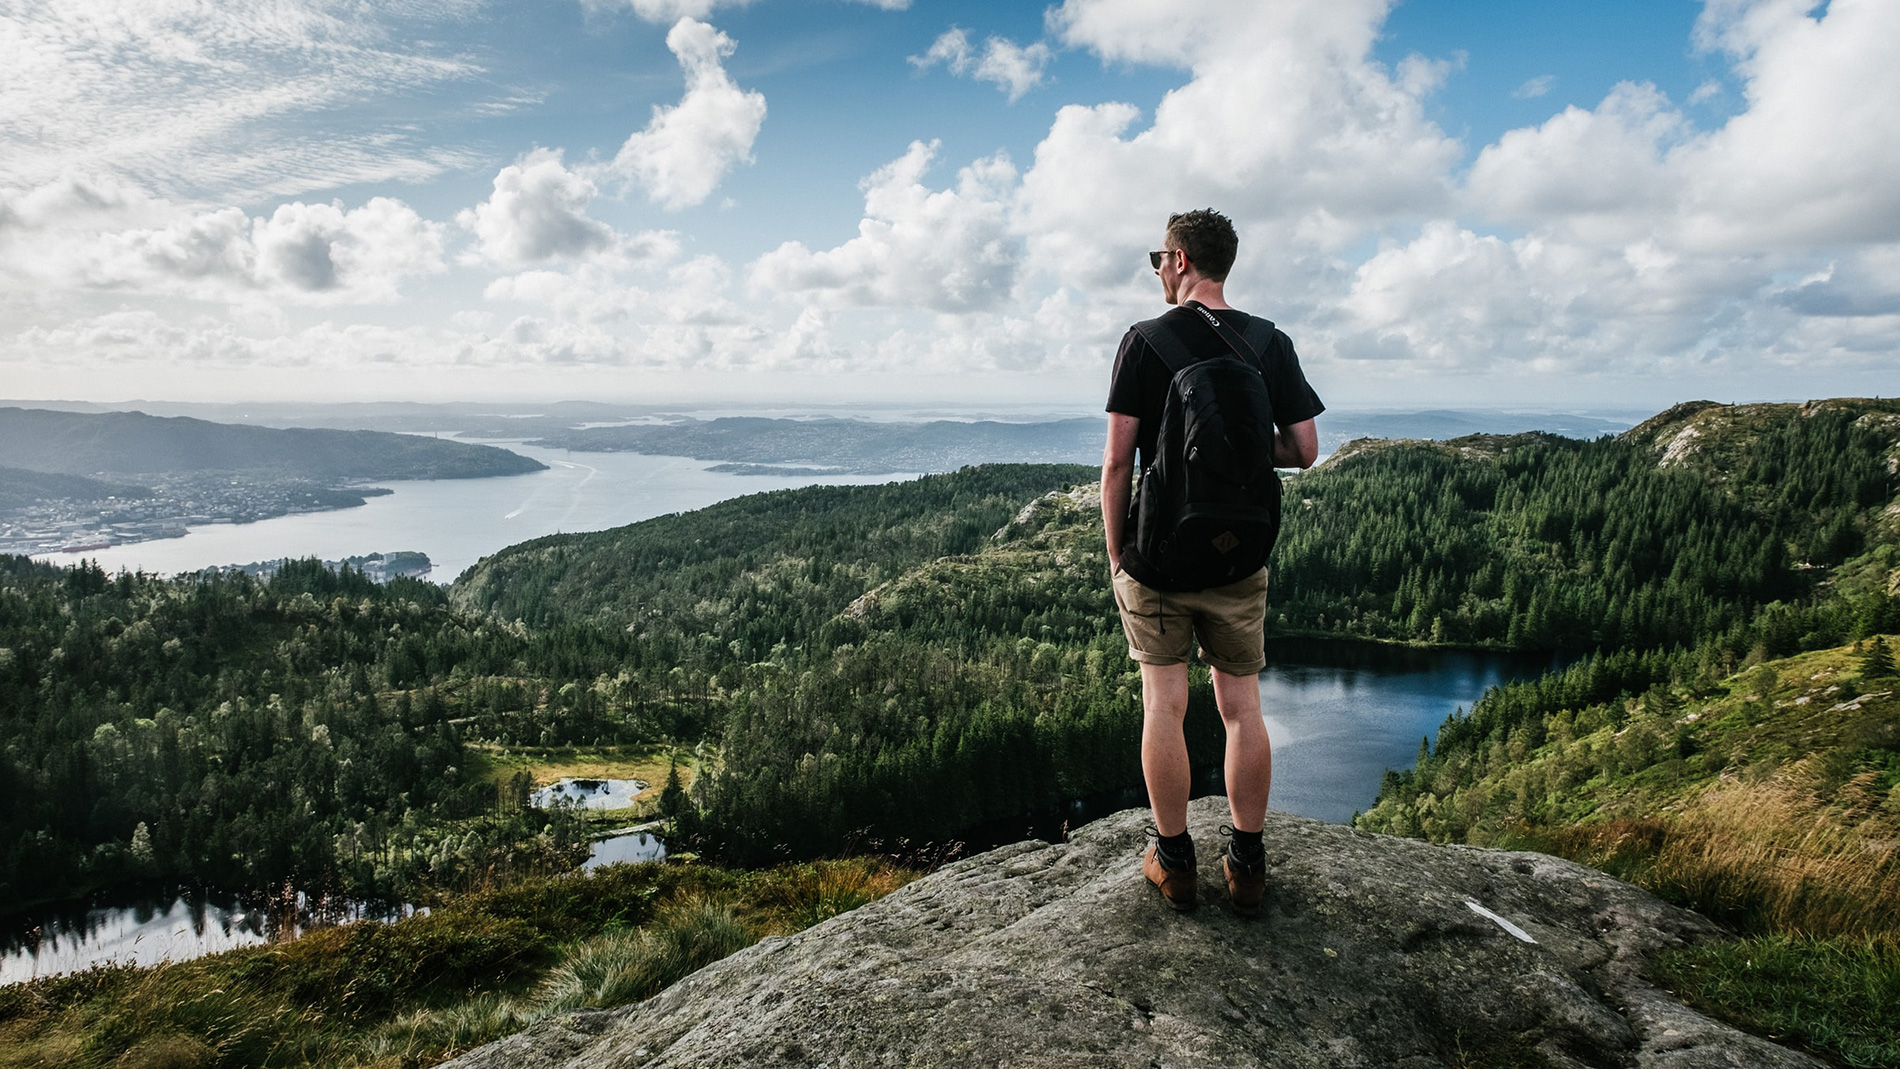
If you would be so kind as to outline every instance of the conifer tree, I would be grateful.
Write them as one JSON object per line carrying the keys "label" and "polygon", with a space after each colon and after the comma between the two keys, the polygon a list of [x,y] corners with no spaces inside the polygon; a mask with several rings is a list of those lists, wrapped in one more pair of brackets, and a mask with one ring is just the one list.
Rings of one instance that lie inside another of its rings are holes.
{"label": "conifer tree", "polygon": [[1876,636],[1862,653],[1860,663],[1860,673],[1863,678],[1871,679],[1892,676],[1896,670],[1895,662],[1887,643],[1883,638]]}
{"label": "conifer tree", "polygon": [[659,799],[659,812],[670,823],[676,824],[687,808],[688,803],[679,773],[676,755],[670,761],[668,777]]}

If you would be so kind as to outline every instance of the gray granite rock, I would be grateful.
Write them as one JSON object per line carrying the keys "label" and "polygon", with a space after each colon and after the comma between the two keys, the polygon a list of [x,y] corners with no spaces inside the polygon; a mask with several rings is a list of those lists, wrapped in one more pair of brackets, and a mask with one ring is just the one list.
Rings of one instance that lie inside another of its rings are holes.
{"label": "gray granite rock", "polygon": [[640,1005],[555,1019],[449,1063],[459,1069],[763,1067],[1142,1067],[1393,1067],[1500,1066],[1811,1067],[1817,1061],[1709,1019],[1644,981],[1641,964],[1656,950],[1715,935],[1711,923],[1593,870],[1546,855],[1427,845],[1280,814],[1271,814],[1265,835],[1271,871],[1267,902],[1255,920],[1228,910],[1219,863],[1225,800],[1209,797],[1190,808],[1200,859],[1200,909],[1171,913],[1139,873],[1146,810],[1127,811],[1083,827],[1067,844],[1019,843],[956,863],[881,900],[786,939],[771,939],[715,964]]}

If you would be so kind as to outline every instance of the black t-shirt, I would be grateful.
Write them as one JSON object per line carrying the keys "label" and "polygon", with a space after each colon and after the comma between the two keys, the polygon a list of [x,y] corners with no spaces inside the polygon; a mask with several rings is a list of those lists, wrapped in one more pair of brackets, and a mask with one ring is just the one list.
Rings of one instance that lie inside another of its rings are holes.
{"label": "black t-shirt", "polygon": [[[1142,468],[1152,459],[1168,386],[1172,376],[1165,362],[1133,327],[1126,333],[1117,355],[1106,410],[1139,418],[1137,443]],[[1274,410],[1274,423],[1284,428],[1309,420],[1324,411],[1324,405],[1303,376],[1291,339],[1276,327],[1271,341],[1260,355],[1265,363],[1264,376]],[[1191,310],[1176,307],[1161,317],[1198,360],[1231,351],[1216,331]],[[1226,325],[1243,335],[1251,319],[1246,313],[1232,309],[1216,309],[1212,312]]]}

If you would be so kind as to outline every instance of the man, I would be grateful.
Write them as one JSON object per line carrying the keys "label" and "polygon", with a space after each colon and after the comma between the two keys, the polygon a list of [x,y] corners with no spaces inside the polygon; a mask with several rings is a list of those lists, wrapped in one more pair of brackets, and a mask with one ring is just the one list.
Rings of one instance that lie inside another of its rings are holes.
{"label": "man", "polygon": [[[1143,706],[1142,764],[1158,839],[1144,857],[1144,873],[1175,910],[1194,906],[1197,862],[1185,819],[1191,784],[1183,724],[1190,689],[1187,662],[1193,640],[1198,639],[1201,659],[1211,667],[1216,700],[1226,731],[1225,774],[1232,819],[1232,839],[1222,862],[1232,904],[1242,915],[1256,913],[1265,891],[1265,862],[1261,838],[1270,785],[1271,754],[1260,706],[1258,675],[1263,668],[1267,571],[1264,567],[1237,582],[1204,590],[1172,590],[1133,554],[1129,512],[1137,453],[1145,473],[1154,462],[1159,422],[1173,372],[1136,327],[1120,343],[1108,401],[1109,425],[1102,472],[1102,505],[1113,585],[1131,655],[1141,666]],[[1238,247],[1231,221],[1208,208],[1169,216],[1163,250],[1149,254],[1168,304],[1177,306],[1153,323],[1172,331],[1196,361],[1232,351],[1219,332],[1187,305],[1195,301],[1234,331],[1244,334],[1252,318],[1225,303],[1223,288]],[[1325,408],[1302,375],[1290,338],[1276,329],[1258,355],[1271,401],[1273,465],[1309,468],[1318,456],[1314,418]],[[1126,564],[1151,574],[1129,574]]]}

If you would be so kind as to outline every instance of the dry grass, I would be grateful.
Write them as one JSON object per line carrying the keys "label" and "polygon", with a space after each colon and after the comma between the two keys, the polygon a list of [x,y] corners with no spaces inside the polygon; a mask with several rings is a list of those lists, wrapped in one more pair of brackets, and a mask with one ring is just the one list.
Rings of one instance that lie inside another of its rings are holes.
{"label": "dry grass", "polygon": [[915,878],[916,874],[876,859],[852,858],[781,867],[772,883],[751,898],[746,918],[763,936],[793,933],[887,895]]}
{"label": "dry grass", "polygon": [[1804,766],[1756,784],[1723,784],[1707,791],[1673,815],[1522,832],[1549,850],[1601,868],[1746,931],[1823,938],[1842,936],[1891,937],[1900,931],[1900,857],[1892,812],[1881,808],[1886,796],[1873,789],[1873,774],[1857,775],[1831,797],[1818,797]]}

